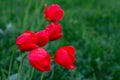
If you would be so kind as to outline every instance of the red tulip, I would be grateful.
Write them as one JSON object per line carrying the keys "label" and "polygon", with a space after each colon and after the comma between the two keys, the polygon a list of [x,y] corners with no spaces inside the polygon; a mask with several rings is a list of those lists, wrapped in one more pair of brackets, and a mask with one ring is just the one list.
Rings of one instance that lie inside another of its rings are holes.
{"label": "red tulip", "polygon": [[75,51],[76,51],[74,47],[72,46],[64,46],[62,47],[56,51],[55,58],[54,59],[56,63],[68,69],[74,69],[75,67],[74,63],[76,59],[74,55]]}
{"label": "red tulip", "polygon": [[40,46],[44,46],[48,43],[49,37],[48,39],[48,34],[46,30],[42,30],[42,31],[36,33],[35,36],[37,39],[37,44]]}
{"label": "red tulip", "polygon": [[64,12],[58,4],[53,4],[51,5],[48,7],[47,8],[45,4],[45,8],[44,13],[46,19],[53,22],[57,22],[61,20],[63,17],[64,16]]}
{"label": "red tulip", "polygon": [[29,54],[28,53],[28,58],[31,65],[38,70],[42,72],[49,71],[50,70],[51,58],[47,51],[46,51],[42,48],[38,48],[31,50]]}
{"label": "red tulip", "polygon": [[48,32],[50,42],[51,41],[59,39],[64,35],[60,32],[62,32],[62,28],[60,24],[56,23],[52,23],[52,24],[47,25],[46,29]]}
{"label": "red tulip", "polygon": [[33,36],[35,36],[34,32],[28,31],[25,32],[19,36],[16,40],[16,44],[17,44],[21,51],[26,51],[39,47],[36,45],[36,41],[37,41],[35,37]]}

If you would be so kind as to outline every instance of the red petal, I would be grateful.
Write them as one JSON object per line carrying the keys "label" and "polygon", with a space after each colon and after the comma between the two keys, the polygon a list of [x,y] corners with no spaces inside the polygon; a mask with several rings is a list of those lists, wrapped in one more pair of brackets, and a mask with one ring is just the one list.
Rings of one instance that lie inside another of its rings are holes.
{"label": "red petal", "polygon": [[62,48],[64,49],[69,53],[73,55],[75,53],[76,49],[72,46],[63,46]]}
{"label": "red petal", "polygon": [[25,34],[25,33],[21,35],[16,39],[16,44],[21,44],[30,39],[31,38],[30,34]]}
{"label": "red petal", "polygon": [[72,65],[65,66],[65,68],[70,69],[75,69],[75,65],[74,64],[70,64]]}
{"label": "red petal", "polygon": [[53,23],[51,24],[50,24],[46,26],[46,30],[48,31],[48,35],[51,36],[53,33],[54,35],[55,28],[55,24]]}
{"label": "red petal", "polygon": [[39,47],[35,44],[33,43],[25,43],[17,46],[19,47],[21,51],[28,51]]}
{"label": "red petal", "polygon": [[57,34],[54,34],[56,35],[51,36],[49,40],[51,41],[59,39],[64,35],[61,33]]}
{"label": "red petal", "polygon": [[37,44],[40,46],[45,46],[48,42],[49,38],[48,37],[48,33],[44,30],[40,32],[37,32],[35,36],[36,36],[37,40]]}
{"label": "red petal", "polygon": [[34,33],[30,31],[25,31],[24,33],[19,36],[16,40],[16,44],[21,44],[28,40],[30,40],[31,37],[34,36]]}
{"label": "red petal", "polygon": [[52,20],[54,22],[56,22],[62,19],[64,15],[64,11],[63,10],[59,10],[57,11],[53,14],[51,15],[53,15]]}

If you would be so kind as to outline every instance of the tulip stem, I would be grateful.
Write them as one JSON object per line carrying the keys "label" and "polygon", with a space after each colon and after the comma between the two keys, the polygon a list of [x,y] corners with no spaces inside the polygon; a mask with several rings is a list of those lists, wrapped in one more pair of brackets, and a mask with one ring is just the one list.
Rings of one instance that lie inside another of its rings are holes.
{"label": "tulip stem", "polygon": [[35,69],[33,67],[32,70],[30,80],[32,80],[32,79],[34,72]]}
{"label": "tulip stem", "polygon": [[14,47],[12,54],[10,61],[10,64],[8,74],[8,80],[9,80],[11,71],[12,66],[13,62],[14,55],[15,51],[16,48]]}
{"label": "tulip stem", "polygon": [[25,11],[23,22],[23,30],[28,28],[28,24],[27,26],[28,23],[27,21],[28,21],[29,12],[31,7],[32,1],[33,0],[29,0],[28,3],[28,4]]}
{"label": "tulip stem", "polygon": [[24,59],[27,54],[22,54],[22,58],[20,62],[20,65],[18,71],[19,76],[18,74],[18,79],[16,80],[20,80],[21,76],[20,76],[22,72],[23,62],[24,64]]}
{"label": "tulip stem", "polygon": [[41,75],[41,79],[39,80],[43,80],[44,74],[43,72]]}
{"label": "tulip stem", "polygon": [[75,70],[71,70],[71,79],[69,80],[74,80],[74,76],[76,68]]}

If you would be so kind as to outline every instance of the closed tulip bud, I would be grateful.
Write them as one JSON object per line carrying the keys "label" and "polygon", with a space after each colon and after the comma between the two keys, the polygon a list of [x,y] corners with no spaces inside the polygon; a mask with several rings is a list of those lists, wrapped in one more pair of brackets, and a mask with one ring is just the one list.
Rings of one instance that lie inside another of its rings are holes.
{"label": "closed tulip bud", "polygon": [[56,51],[55,58],[54,59],[56,63],[64,67],[65,68],[70,69],[74,69],[75,67],[74,63],[76,59],[74,55],[75,51],[75,48],[72,46],[64,46],[62,47]]}
{"label": "closed tulip bud", "polygon": [[63,18],[64,14],[64,12],[58,4],[53,4],[48,7],[45,5],[45,9],[44,12],[45,18],[49,21],[53,22],[57,22],[61,20]]}
{"label": "closed tulip bud", "polygon": [[51,23],[53,24],[50,24],[46,26],[46,30],[48,31],[49,39],[51,41],[60,39],[63,35],[62,32],[62,28],[60,24],[56,23]]}
{"label": "closed tulip bud", "polygon": [[27,31],[25,32],[19,36],[16,40],[16,43],[21,51],[26,51],[31,50],[38,47],[36,44],[37,39],[33,36],[35,36],[35,33],[30,31]]}
{"label": "closed tulip bud", "polygon": [[45,46],[48,42],[49,41],[48,32],[46,30],[42,30],[42,31],[36,33],[35,36],[37,39],[37,44],[40,46]]}
{"label": "closed tulip bud", "polygon": [[32,50],[31,50],[29,54],[28,53],[28,58],[31,65],[33,67],[38,70],[42,72],[45,72],[50,70],[51,58],[47,51],[46,51],[42,48],[37,48]]}

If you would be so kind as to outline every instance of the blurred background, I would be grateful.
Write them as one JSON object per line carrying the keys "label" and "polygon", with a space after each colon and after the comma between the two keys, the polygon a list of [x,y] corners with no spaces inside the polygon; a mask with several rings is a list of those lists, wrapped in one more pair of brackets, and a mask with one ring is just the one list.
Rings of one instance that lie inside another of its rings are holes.
{"label": "blurred background", "polygon": [[50,72],[46,72],[44,76],[44,80],[120,80],[120,0],[0,0],[0,80],[8,80],[9,77],[10,79],[11,80],[40,80],[41,74],[41,72],[39,72],[35,69],[32,68],[29,64],[27,57],[28,52],[21,52],[17,47],[15,44],[15,41],[17,37],[18,36],[26,30],[30,30],[35,32],[44,29],[45,27],[48,23],[44,18],[43,11],[43,4],[45,3],[48,5],[55,3],[59,4],[65,12],[65,16],[64,17],[60,22],[62,24],[63,28],[64,37],[62,39],[52,42],[50,42],[47,46],[43,47],[49,52],[51,56],[54,55],[55,51],[59,48],[64,45],[73,45],[77,50],[75,54],[77,58],[76,63],[75,61],[76,69],[74,70],[68,70],[56,64],[52,63],[51,70]]}

